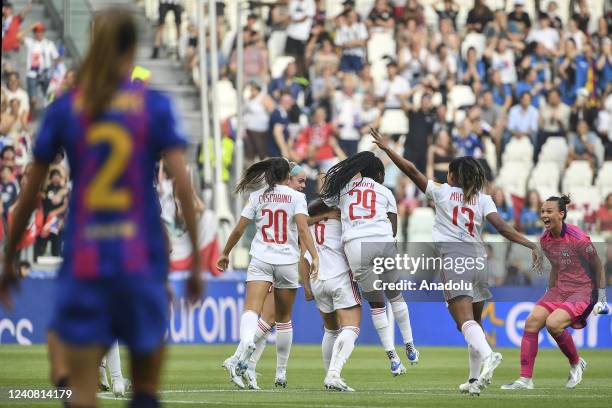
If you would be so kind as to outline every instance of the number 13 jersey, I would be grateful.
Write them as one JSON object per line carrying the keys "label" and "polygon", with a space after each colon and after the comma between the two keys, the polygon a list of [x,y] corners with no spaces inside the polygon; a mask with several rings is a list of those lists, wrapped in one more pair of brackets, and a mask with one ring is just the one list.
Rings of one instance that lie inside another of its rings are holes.
{"label": "number 13 jersey", "polygon": [[426,197],[434,202],[435,208],[435,217],[432,237],[434,242],[482,242],[482,231],[485,221],[485,217],[489,214],[497,211],[495,204],[489,195],[479,192],[468,203],[464,201],[463,188],[453,187],[448,184],[438,184],[429,179],[426,190]]}
{"label": "number 13 jersey", "polygon": [[267,186],[251,193],[248,202],[241,215],[247,219],[254,220],[256,227],[256,234],[251,244],[250,255],[260,260],[273,265],[280,265],[293,264],[299,262],[298,230],[294,218],[296,214],[303,214],[308,218],[308,213],[305,195],[284,185],[277,185],[268,191]]}
{"label": "number 13 jersey", "polygon": [[340,197],[325,200],[325,204],[331,207],[337,207],[341,210],[342,233],[342,239],[344,243],[357,239],[367,239],[373,242],[390,242],[394,241],[392,226],[387,214],[392,213],[397,214],[397,206],[393,193],[387,188],[370,178],[365,177],[352,179],[340,192]]}

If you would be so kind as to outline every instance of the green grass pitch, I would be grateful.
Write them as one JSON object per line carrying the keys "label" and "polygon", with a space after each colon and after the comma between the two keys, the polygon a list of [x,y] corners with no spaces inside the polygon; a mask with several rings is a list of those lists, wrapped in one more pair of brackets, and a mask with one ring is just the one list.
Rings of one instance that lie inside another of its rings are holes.
{"label": "green grass pitch", "polygon": [[[516,378],[519,364],[517,349],[501,349],[505,360],[495,373],[493,384],[478,397],[463,396],[457,392],[457,385],[465,380],[467,373],[467,349],[421,347],[421,361],[417,366],[409,367],[406,376],[391,377],[385,355],[380,347],[358,345],[343,372],[343,378],[358,392],[344,393],[324,391],[322,386],[323,376],[320,347],[316,346],[295,345],[292,350],[288,370],[288,389],[273,388],[275,361],[274,345],[269,345],[258,367],[260,391],[245,391],[234,388],[220,366],[222,361],[233,352],[233,346],[173,345],[168,350],[161,397],[165,407],[199,406],[230,407],[349,407],[354,408],[403,407],[532,407],[578,408],[612,407],[612,350],[585,350],[580,353],[589,363],[583,382],[575,390],[567,390],[564,386],[568,370],[567,359],[556,349],[541,349],[538,355],[534,378],[536,388],[531,391],[520,392],[500,391],[499,386]],[[54,407],[60,405],[33,401],[16,403],[6,400],[6,389],[18,387],[25,388],[48,387],[48,365],[45,346],[25,346],[0,345],[0,389],[4,395],[0,395],[0,407]],[[127,401],[117,401],[108,393],[99,395],[100,407],[124,407]],[[122,350],[124,375],[128,376],[126,353]]]}

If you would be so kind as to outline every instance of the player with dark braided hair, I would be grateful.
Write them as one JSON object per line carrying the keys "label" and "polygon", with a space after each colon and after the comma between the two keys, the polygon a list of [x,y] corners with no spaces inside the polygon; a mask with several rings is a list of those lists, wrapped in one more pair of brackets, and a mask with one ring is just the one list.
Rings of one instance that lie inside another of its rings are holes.
{"label": "player with dark braided hair", "polygon": [[[442,185],[429,180],[417,169],[413,163],[403,158],[388,147],[381,134],[374,130],[370,130],[375,142],[391,159],[415,184],[434,203],[436,211],[432,239],[446,267],[448,259],[454,260],[450,265],[459,265],[455,260],[465,262],[471,257],[475,260],[486,255],[481,235],[485,220],[491,224],[507,239],[531,249],[535,269],[541,269],[542,258],[536,244],[531,242],[501,219],[490,196],[481,192],[486,182],[484,169],[478,161],[471,157],[456,158],[450,163],[447,178],[448,182]],[[448,309],[468,344],[470,363],[469,381],[459,386],[461,392],[477,395],[490,383],[494,370],[502,361],[501,353],[494,353],[488,343],[481,325],[481,316],[485,300],[491,297],[486,278],[486,273],[477,267],[462,271],[457,268],[444,267],[440,272],[440,281],[445,282],[465,282],[464,288],[444,291],[445,299],[448,304]]]}
{"label": "player with dark braided hair", "polygon": [[397,208],[395,198],[392,192],[382,185],[385,173],[383,163],[371,152],[361,152],[333,166],[326,175],[322,186],[321,197],[326,206],[339,208],[341,212],[342,240],[351,271],[365,298],[370,304],[373,324],[377,331],[391,364],[391,372],[394,376],[404,374],[406,370],[397,354],[391,337],[385,305],[385,297],[389,300],[394,316],[403,338],[408,359],[411,364],[416,364],[419,360],[419,354],[414,345],[408,308],[401,292],[392,285],[399,280],[397,269],[379,271],[375,265],[377,260],[385,258],[396,258],[395,238],[397,230]]}

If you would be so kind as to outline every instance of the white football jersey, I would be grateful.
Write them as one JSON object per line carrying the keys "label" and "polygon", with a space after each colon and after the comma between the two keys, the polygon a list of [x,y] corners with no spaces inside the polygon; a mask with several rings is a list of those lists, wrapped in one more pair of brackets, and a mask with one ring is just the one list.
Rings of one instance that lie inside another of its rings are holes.
{"label": "white football jersey", "polygon": [[267,192],[267,186],[250,194],[248,202],[241,215],[246,218],[254,220],[256,227],[256,234],[251,244],[250,255],[260,260],[275,265],[281,265],[297,263],[300,255],[298,243],[298,230],[294,218],[296,214],[303,214],[308,216],[308,212],[305,195],[284,185],[276,185],[273,189]]}
{"label": "white football jersey", "polygon": [[341,212],[342,230],[342,239],[343,243],[356,239],[370,239],[374,242],[383,242],[394,241],[392,226],[386,213],[397,213],[397,207],[394,195],[390,190],[372,179],[366,178],[354,178],[341,190],[339,200],[335,198],[325,200],[326,205],[339,208]]}
{"label": "white football jersey", "polygon": [[[342,241],[342,226],[339,220],[332,219],[325,221],[321,221],[310,226],[311,233],[314,238],[314,242],[319,258],[319,270],[317,279],[322,280],[327,280],[347,272],[349,267],[344,251]],[[310,262],[312,258],[307,250],[304,257]]]}
{"label": "white football jersey", "polygon": [[480,192],[468,203],[464,202],[463,189],[458,187],[453,187],[448,184],[438,184],[429,179],[426,190],[426,197],[434,202],[436,212],[433,229],[433,242],[482,242],[482,231],[487,215],[497,211],[495,204],[490,196]]}

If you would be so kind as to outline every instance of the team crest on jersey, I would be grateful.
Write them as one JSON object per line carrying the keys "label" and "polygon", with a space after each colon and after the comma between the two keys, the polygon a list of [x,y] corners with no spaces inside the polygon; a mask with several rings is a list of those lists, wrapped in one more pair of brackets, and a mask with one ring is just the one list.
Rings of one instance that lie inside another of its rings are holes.
{"label": "team crest on jersey", "polygon": [[567,257],[571,256],[570,255],[568,250],[564,249],[563,251],[562,249],[562,256]]}

